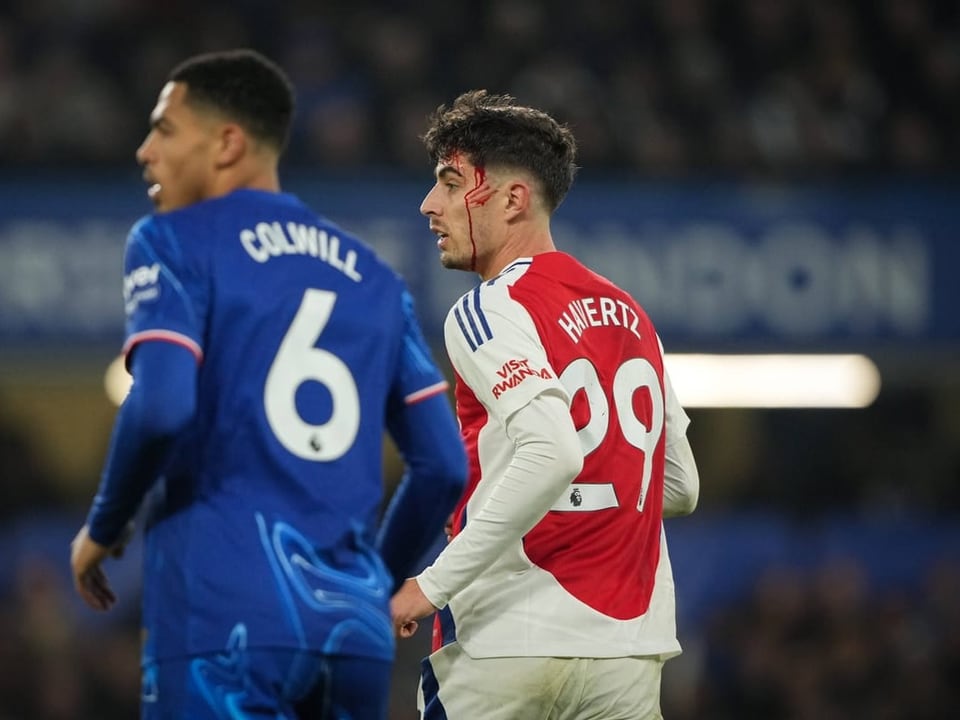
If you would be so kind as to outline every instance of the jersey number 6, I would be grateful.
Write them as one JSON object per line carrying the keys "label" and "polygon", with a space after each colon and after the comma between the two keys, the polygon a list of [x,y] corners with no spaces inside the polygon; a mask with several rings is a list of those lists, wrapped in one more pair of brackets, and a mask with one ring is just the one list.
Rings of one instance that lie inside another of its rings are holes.
{"label": "jersey number 6", "polygon": [[[359,399],[356,383],[347,365],[333,353],[314,346],[329,319],[336,300],[336,293],[309,288],[304,294],[299,308],[281,343],[267,376],[264,388],[264,405],[268,422],[275,436],[288,451],[301,458],[313,461],[331,461],[340,457],[350,449],[357,435],[360,420]],[[296,404],[296,394],[300,386],[307,381],[319,382],[326,387],[332,398],[333,409],[329,420],[321,424],[309,424],[299,414]]]}

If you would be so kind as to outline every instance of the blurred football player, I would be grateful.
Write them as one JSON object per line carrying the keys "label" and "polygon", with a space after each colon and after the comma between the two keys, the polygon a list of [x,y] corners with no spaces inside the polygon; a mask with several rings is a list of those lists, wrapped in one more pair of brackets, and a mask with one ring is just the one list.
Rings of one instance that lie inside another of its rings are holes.
{"label": "blurred football player", "polygon": [[[88,605],[105,611],[117,600],[103,571],[102,560],[123,541],[123,532],[149,492],[144,561],[143,718],[339,718],[384,720],[395,644],[388,603],[391,594],[439,534],[466,480],[465,454],[442,376],[424,342],[406,284],[369,247],[279,188],[278,167],[294,111],[293,90],[284,72],[258,52],[235,50],[192,57],[172,71],[152,113],[150,132],[136,153],[156,211],[133,226],[126,247],[124,289],[127,319],[124,352],[134,383],[118,414],[104,472],[86,522],[71,546],[75,586]],[[382,448],[387,427],[408,467],[377,534],[383,493]]]}

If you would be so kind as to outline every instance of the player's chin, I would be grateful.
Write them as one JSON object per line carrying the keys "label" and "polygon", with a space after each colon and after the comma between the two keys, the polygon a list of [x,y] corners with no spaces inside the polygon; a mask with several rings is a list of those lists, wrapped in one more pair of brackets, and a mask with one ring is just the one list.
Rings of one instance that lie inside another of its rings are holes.
{"label": "player's chin", "polygon": [[165,210],[165,205],[162,198],[158,193],[154,195],[150,195],[149,198],[155,212],[159,213]]}
{"label": "player's chin", "polygon": [[462,259],[447,251],[440,251],[440,262],[443,267],[447,269],[466,269]]}

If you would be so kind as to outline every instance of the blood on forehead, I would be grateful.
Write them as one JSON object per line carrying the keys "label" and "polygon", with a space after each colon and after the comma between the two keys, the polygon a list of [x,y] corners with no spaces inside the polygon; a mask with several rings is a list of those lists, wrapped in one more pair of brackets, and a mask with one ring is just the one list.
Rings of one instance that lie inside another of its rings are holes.
{"label": "blood on forehead", "polygon": [[462,175],[464,175],[466,165],[471,164],[466,155],[460,151],[454,151],[446,157],[441,159],[442,163],[453,168]]}
{"label": "blood on forehead", "polygon": [[[494,194],[494,189],[487,180],[486,169],[482,166],[473,166],[474,186],[465,193],[464,200],[467,208],[483,206]],[[473,165],[464,152],[456,151],[440,159],[438,166],[441,175],[445,169],[450,168],[466,180],[468,174],[468,166]]]}

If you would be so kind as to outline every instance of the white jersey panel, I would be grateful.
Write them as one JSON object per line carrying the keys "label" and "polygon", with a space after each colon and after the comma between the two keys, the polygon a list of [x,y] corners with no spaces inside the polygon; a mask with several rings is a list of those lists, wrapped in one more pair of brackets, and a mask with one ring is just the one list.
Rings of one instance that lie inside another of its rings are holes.
{"label": "white jersey panel", "polygon": [[508,287],[521,277],[528,265],[518,264],[512,272],[480,285],[462,297],[449,312],[445,324],[445,337],[448,354],[455,369],[485,407],[502,425],[509,416],[540,392],[551,388],[566,398],[567,393],[550,364],[537,329],[526,308],[511,298]]}

